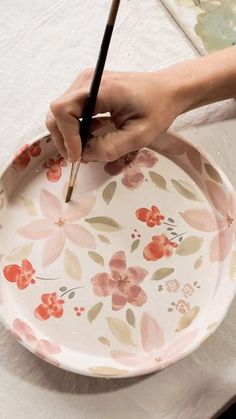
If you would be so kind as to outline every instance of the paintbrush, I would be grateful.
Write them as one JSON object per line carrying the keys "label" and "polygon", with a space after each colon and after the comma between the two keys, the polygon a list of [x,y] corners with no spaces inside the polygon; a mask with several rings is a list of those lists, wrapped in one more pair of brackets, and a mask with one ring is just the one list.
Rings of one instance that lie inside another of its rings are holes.
{"label": "paintbrush", "polygon": [[[120,4],[120,0],[113,0],[112,3],[104,34],[97,62],[92,81],[88,97],[84,109],[80,126],[80,134],[82,146],[82,151],[85,146],[87,142],[89,135],[89,130],[95,107],[98,93],[104,69],[107,55],[118,10]],[[80,160],[72,164],[71,172],[70,176],[69,185],[66,197],[66,203],[70,201],[73,191],[77,175],[80,165]]]}

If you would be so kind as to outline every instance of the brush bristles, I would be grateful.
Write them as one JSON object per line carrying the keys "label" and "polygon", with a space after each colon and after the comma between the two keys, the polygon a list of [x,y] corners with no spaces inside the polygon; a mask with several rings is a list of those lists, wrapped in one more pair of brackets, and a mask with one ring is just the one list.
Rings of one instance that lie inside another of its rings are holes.
{"label": "brush bristles", "polygon": [[68,203],[71,199],[71,198],[73,191],[73,186],[69,186],[68,189],[65,202]]}

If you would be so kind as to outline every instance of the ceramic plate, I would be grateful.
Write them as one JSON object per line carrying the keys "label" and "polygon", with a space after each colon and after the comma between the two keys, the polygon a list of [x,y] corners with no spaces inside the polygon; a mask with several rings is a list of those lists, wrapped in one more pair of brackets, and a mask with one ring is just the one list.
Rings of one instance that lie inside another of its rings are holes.
{"label": "ceramic plate", "polygon": [[95,163],[81,166],[78,184],[70,204],[64,204],[70,169],[56,151],[50,137],[44,137],[22,147],[0,177],[0,267],[1,271],[0,294],[0,317],[5,326],[28,349],[47,361],[62,368],[86,375],[109,377],[126,377],[149,373],[164,368],[189,354],[214,331],[224,316],[235,294],[236,284],[236,253],[234,249],[236,204],[234,191],[226,177],[207,156],[184,140],[172,134],[167,134],[149,148],[108,164]]}

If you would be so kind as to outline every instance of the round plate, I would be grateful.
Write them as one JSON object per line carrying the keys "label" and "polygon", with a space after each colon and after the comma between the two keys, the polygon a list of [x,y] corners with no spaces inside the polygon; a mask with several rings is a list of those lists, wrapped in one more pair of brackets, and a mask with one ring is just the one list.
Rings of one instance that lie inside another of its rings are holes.
{"label": "round plate", "polygon": [[130,377],[159,370],[182,358],[191,352],[214,331],[224,316],[235,294],[236,284],[236,253],[234,249],[236,204],[234,191],[226,177],[207,156],[184,140],[172,134],[166,134],[150,147],[109,164],[94,163],[81,166],[72,202],[65,204],[70,168],[55,150],[50,137],[46,136],[22,147],[0,177],[0,266],[1,272],[0,295],[0,316],[3,323],[25,347],[50,363],[81,374],[108,377]]}

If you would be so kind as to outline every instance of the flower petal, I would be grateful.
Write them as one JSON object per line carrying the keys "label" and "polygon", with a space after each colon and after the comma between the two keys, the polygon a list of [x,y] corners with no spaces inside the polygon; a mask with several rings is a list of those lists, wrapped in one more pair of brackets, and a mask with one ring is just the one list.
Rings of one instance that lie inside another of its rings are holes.
{"label": "flower petal", "polygon": [[217,219],[211,211],[207,209],[189,209],[191,210],[187,210],[183,213],[180,213],[181,216],[187,224],[199,231],[209,232],[216,231],[224,227],[224,220]]}
{"label": "flower petal", "polygon": [[129,288],[128,297],[128,302],[133,305],[136,306],[140,307],[146,303],[147,301],[147,296],[140,286],[139,286],[136,285]]}
{"label": "flower petal", "polygon": [[150,210],[146,208],[139,208],[135,213],[138,220],[143,221],[141,222],[146,222],[148,216],[152,214]]}
{"label": "flower petal", "polygon": [[63,250],[65,242],[65,236],[63,230],[58,228],[54,233],[49,236],[49,237],[45,242],[43,251],[42,266],[45,267],[49,265],[55,261],[61,254]]}
{"label": "flower petal", "polygon": [[12,328],[14,333],[18,336],[26,340],[27,342],[32,343],[33,343],[37,341],[35,334],[31,327],[25,322],[19,319],[15,319],[13,322]]}
{"label": "flower petal", "polygon": [[229,206],[228,197],[222,187],[212,181],[209,180],[205,181],[205,182],[208,194],[215,208],[224,216],[226,216],[228,212]]}
{"label": "flower petal", "polygon": [[66,210],[64,214],[64,218],[68,221],[71,222],[76,221],[87,216],[94,206],[96,202],[96,196],[94,195],[89,195],[80,199],[78,203],[71,201],[68,205]]}
{"label": "flower petal", "polygon": [[53,224],[51,220],[45,219],[38,219],[25,226],[22,227],[17,230],[17,233],[29,239],[34,240],[39,240],[48,237],[56,229],[57,229],[56,225]]}
{"label": "flower petal", "polygon": [[54,221],[58,220],[62,215],[62,206],[58,198],[50,192],[46,190],[42,190],[40,196],[40,204],[41,210],[44,216]]}
{"label": "flower petal", "polygon": [[93,277],[91,280],[93,286],[93,290],[96,296],[107,296],[112,295],[113,292],[115,287],[115,280],[114,282],[108,273],[99,273],[94,276]]}
{"label": "flower petal", "polygon": [[27,259],[23,259],[22,264],[22,269],[24,272],[24,274],[29,275],[27,274],[32,274],[36,271],[33,268],[32,264]]}
{"label": "flower petal", "polygon": [[133,189],[137,188],[143,183],[144,177],[144,176],[140,169],[136,166],[130,166],[132,167],[127,167],[124,173],[122,180],[123,185],[127,187],[128,188]]}
{"label": "flower petal", "polygon": [[39,339],[36,346],[36,351],[37,351],[42,355],[48,355],[57,354],[61,352],[61,348],[59,344],[55,342],[44,339]]}
{"label": "flower petal", "polygon": [[48,320],[46,319],[50,318],[50,309],[44,304],[40,304],[34,311],[34,316],[40,320]]}
{"label": "flower petal", "polygon": [[138,153],[136,157],[135,156],[134,164],[139,166],[141,167],[145,167],[152,168],[158,161],[158,159],[152,151],[145,149],[144,149],[139,152]]}
{"label": "flower petal", "polygon": [[141,267],[135,266],[131,267],[130,266],[127,270],[126,275],[131,284],[137,285],[138,284],[145,278],[148,273],[148,271]]}
{"label": "flower petal", "polygon": [[213,238],[210,245],[210,261],[212,262],[219,261],[217,262],[222,262],[226,257],[229,253],[232,247],[233,243],[233,239],[234,233],[233,228],[230,228],[226,227],[226,229],[225,229],[220,232],[214,237]]}
{"label": "flower petal", "polygon": [[128,300],[127,296],[122,293],[117,289],[116,288],[112,296],[112,309],[117,311],[118,310],[122,309],[127,303]]}
{"label": "flower petal", "polygon": [[79,225],[73,224],[65,224],[64,229],[65,234],[67,238],[75,244],[83,248],[94,249],[96,248],[96,245],[95,240],[92,234],[84,227]]}
{"label": "flower petal", "polygon": [[131,367],[135,367],[139,366],[147,368],[151,368],[153,363],[151,359],[146,355],[138,354],[134,352],[130,352],[119,350],[111,350],[111,355],[114,360],[124,365],[130,366]]}
{"label": "flower petal", "polygon": [[155,351],[162,346],[163,346],[165,341],[164,336],[164,332],[162,328],[158,323],[152,316],[147,313],[143,313],[141,320],[141,334],[142,344],[145,351],[149,353]]}
{"label": "flower petal", "polygon": [[172,362],[178,358],[183,354],[185,353],[188,348],[188,346],[192,344],[194,341],[199,331],[195,329],[190,332],[186,334],[185,334],[180,338],[176,340],[170,344],[166,345],[160,352],[160,356],[164,358],[166,360],[171,360]]}
{"label": "flower petal", "polygon": [[6,279],[10,282],[16,282],[17,278],[19,277],[22,272],[22,268],[19,266],[15,264],[11,264],[4,267],[3,272]]}
{"label": "flower petal", "polygon": [[125,166],[126,166],[125,159],[123,158],[121,158],[119,159],[109,163],[105,164],[104,168],[105,172],[112,176],[114,176],[120,174]]}
{"label": "flower petal", "polygon": [[124,275],[126,270],[126,259],[124,251],[119,251],[115,253],[110,260],[109,265],[111,273],[114,279],[118,279],[119,277]]}
{"label": "flower petal", "polygon": [[201,155],[198,150],[197,150],[193,147],[190,144],[187,149],[187,156],[190,163],[195,169],[197,171],[201,174],[202,172],[202,164]]}

